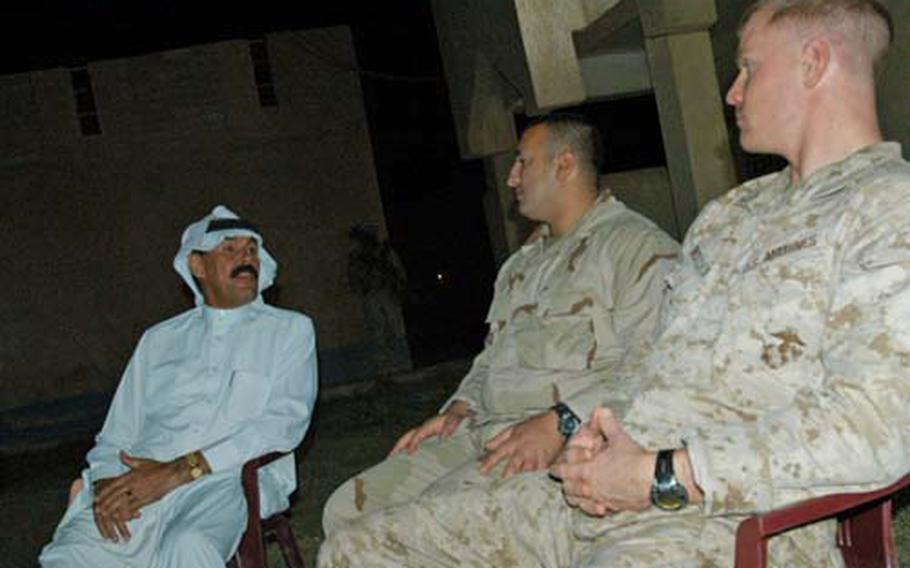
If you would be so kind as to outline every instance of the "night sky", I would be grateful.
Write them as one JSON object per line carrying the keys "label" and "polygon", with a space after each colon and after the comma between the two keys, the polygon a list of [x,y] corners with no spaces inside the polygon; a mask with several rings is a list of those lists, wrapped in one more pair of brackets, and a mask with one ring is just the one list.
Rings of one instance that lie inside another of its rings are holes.
{"label": "night sky", "polygon": [[[413,357],[418,365],[472,354],[480,348],[485,329],[483,322],[496,273],[481,204],[485,181],[481,162],[460,160],[429,0],[391,0],[380,2],[341,0],[290,3],[265,0],[243,3],[207,3],[169,0],[65,2],[58,0],[35,1],[1,7],[0,73],[66,66],[236,38],[252,38],[272,32],[347,24],[353,31],[378,177],[391,242],[401,256],[409,275],[409,298],[405,310]],[[648,96],[581,107],[609,135],[605,137],[609,172],[664,163],[654,98]],[[526,118],[518,116],[519,128]]]}

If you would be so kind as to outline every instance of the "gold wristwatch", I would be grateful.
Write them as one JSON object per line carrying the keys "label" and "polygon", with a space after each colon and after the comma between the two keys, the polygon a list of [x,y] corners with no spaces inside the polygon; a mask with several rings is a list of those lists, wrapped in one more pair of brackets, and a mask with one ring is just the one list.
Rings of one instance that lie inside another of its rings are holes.
{"label": "gold wristwatch", "polygon": [[201,456],[198,450],[185,455],[184,460],[189,468],[189,472],[192,479],[195,480],[201,477],[205,472],[201,463]]}

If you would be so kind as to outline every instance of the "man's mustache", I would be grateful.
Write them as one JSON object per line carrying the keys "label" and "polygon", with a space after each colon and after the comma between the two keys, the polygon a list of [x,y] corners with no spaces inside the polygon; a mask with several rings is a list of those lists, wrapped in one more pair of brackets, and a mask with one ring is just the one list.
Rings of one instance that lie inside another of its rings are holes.
{"label": "man's mustache", "polygon": [[244,272],[249,272],[253,277],[258,278],[258,271],[255,266],[249,264],[246,264],[235,267],[230,274],[231,278],[237,277]]}

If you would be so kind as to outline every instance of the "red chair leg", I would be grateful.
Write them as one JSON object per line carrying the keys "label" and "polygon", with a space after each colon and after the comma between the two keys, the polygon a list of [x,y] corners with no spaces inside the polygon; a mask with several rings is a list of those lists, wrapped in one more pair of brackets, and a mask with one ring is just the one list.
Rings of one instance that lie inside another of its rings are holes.
{"label": "red chair leg", "polygon": [[284,519],[274,528],[274,535],[279,545],[285,564],[289,568],[304,568],[304,563],[291,527],[289,520]]}
{"label": "red chair leg", "polygon": [[837,534],[839,545],[847,568],[898,568],[897,559],[892,530],[892,500],[887,500],[840,521]]}

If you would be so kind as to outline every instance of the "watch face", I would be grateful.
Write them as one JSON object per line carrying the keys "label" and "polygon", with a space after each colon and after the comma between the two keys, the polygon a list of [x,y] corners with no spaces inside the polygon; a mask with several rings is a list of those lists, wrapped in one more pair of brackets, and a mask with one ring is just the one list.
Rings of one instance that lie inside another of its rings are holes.
{"label": "watch face", "polygon": [[662,487],[656,486],[652,487],[651,499],[653,504],[662,510],[673,511],[679,510],[686,506],[688,502],[688,496],[684,486],[674,482],[674,484]]}
{"label": "watch face", "polygon": [[577,430],[581,423],[581,422],[571,410],[564,403],[558,403],[551,408],[557,413],[558,421],[558,425],[557,427],[560,434],[567,438],[571,437]]}
{"label": "watch face", "polygon": [[560,417],[559,426],[559,430],[562,435],[566,437],[572,436],[577,430],[580,422],[573,416],[567,413]]}

